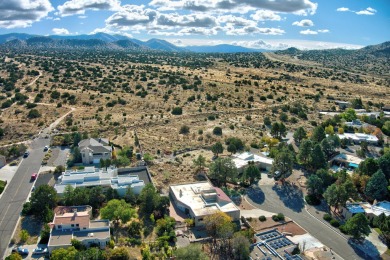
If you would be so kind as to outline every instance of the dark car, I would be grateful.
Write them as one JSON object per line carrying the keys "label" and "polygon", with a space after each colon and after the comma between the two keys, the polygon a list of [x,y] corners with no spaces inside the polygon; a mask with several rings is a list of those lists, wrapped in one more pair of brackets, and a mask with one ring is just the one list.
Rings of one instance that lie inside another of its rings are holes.
{"label": "dark car", "polygon": [[30,152],[28,151],[25,152],[23,157],[26,158],[29,156]]}
{"label": "dark car", "polygon": [[13,254],[15,252],[21,255],[27,255],[29,254],[29,250],[25,248],[19,247],[15,248],[12,249]]}

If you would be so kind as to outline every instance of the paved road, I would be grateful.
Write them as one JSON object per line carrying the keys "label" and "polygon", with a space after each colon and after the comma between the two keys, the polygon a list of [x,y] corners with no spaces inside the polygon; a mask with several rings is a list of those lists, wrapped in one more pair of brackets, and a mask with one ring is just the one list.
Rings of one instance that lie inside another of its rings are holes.
{"label": "paved road", "polygon": [[304,201],[301,194],[295,189],[283,189],[278,186],[279,188],[270,185],[266,185],[248,191],[247,200],[261,209],[272,212],[278,213],[282,213],[292,219],[325,245],[330,248],[344,259],[352,260],[353,259],[363,259],[363,257],[359,256],[355,250],[349,245],[347,240],[334,232],[332,229],[326,226],[307,212],[304,207]]}
{"label": "paved road", "polygon": [[38,172],[44,155],[43,148],[45,145],[49,145],[50,139],[35,139],[30,146],[30,155],[22,161],[14,176],[0,199],[0,259],[3,259],[6,249],[7,248],[13,232],[19,218],[22,207],[28,196],[32,187],[33,183],[30,181],[32,172]]}

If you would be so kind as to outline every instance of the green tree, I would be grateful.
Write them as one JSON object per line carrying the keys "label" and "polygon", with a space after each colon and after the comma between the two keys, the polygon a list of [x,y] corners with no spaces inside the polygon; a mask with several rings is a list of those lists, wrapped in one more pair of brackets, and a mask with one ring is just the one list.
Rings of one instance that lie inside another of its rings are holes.
{"label": "green tree", "polygon": [[250,253],[250,243],[247,237],[244,236],[240,234],[238,234],[234,236],[231,243],[232,243],[232,247],[233,255],[235,260],[244,260],[249,259]]}
{"label": "green tree", "polygon": [[299,145],[301,144],[302,140],[306,138],[307,136],[307,134],[304,128],[302,127],[298,127],[300,128],[297,128],[293,135],[294,141]]}
{"label": "green tree", "polygon": [[16,253],[13,253],[5,258],[5,260],[21,260],[23,259],[22,256],[15,252]]}
{"label": "green tree", "polygon": [[107,258],[111,260],[130,260],[131,258],[131,257],[127,248],[125,247],[116,247],[116,248],[109,250]]}
{"label": "green tree", "polygon": [[326,135],[323,127],[321,126],[317,126],[313,131],[311,138],[314,141],[312,142],[321,143],[322,140],[326,138]]}
{"label": "green tree", "polygon": [[106,202],[106,197],[104,193],[103,188],[102,186],[96,186],[90,189],[90,198],[89,205],[92,206],[93,209],[100,209],[104,202]]}
{"label": "green tree", "polygon": [[30,119],[33,119],[41,117],[41,113],[36,109],[31,109],[28,113],[27,117]]}
{"label": "green tree", "polygon": [[184,112],[183,111],[181,107],[176,107],[172,109],[171,113],[174,115],[180,115]]}
{"label": "green tree", "polygon": [[283,183],[284,179],[292,173],[294,160],[294,156],[291,151],[287,148],[283,148],[276,156],[274,159],[272,166],[271,172],[275,173],[274,174],[278,171],[282,181]]}
{"label": "green tree", "polygon": [[219,142],[215,143],[211,148],[211,151],[214,153],[217,158],[219,154],[223,153],[224,147],[223,149],[223,145]]}
{"label": "green tree", "polygon": [[378,161],[373,158],[367,158],[359,164],[359,166],[358,170],[361,175],[366,175],[371,176],[379,170],[379,165]]}
{"label": "green tree", "polygon": [[286,136],[287,132],[286,126],[281,122],[280,123],[276,122],[275,121],[272,125],[270,133],[275,138],[280,139],[285,136]]}
{"label": "green tree", "polygon": [[137,197],[134,192],[132,187],[131,186],[127,186],[129,187],[126,190],[126,192],[124,198],[126,202],[132,204],[130,205],[135,205],[137,200]]}
{"label": "green tree", "polygon": [[257,166],[253,163],[255,162],[249,162],[247,167],[245,168],[243,173],[242,176],[242,181],[247,182],[245,181],[249,181],[249,184],[253,184],[254,183],[256,179],[260,179],[261,177],[261,173]]}
{"label": "green tree", "polygon": [[20,233],[20,240],[23,244],[24,243],[28,240],[30,236],[27,230],[23,229],[22,229]]}
{"label": "green tree", "polygon": [[358,118],[357,117],[355,110],[352,108],[348,108],[345,112],[341,114],[341,117],[345,119],[345,120],[349,122]]}
{"label": "green tree", "polygon": [[231,144],[233,144],[238,152],[239,151],[240,151],[244,149],[244,143],[240,138],[234,137],[230,137],[225,140],[225,143],[228,147]]}
{"label": "green tree", "polygon": [[361,98],[356,98],[352,100],[351,104],[352,108],[357,109],[361,109],[363,108],[363,104]]}
{"label": "green tree", "polygon": [[345,225],[345,229],[348,233],[348,234],[352,235],[354,239],[358,239],[359,240],[366,236],[368,236],[371,232],[369,224],[369,221],[366,216],[362,213],[359,213],[348,219]]}
{"label": "green tree", "polygon": [[390,150],[387,152],[378,159],[377,161],[380,168],[383,172],[388,180],[389,178],[390,180]]}
{"label": "green tree", "polygon": [[390,121],[386,121],[383,125],[381,129],[384,134],[388,136],[390,136]]}
{"label": "green tree", "polygon": [[320,195],[322,195],[323,191],[324,182],[323,181],[317,174],[313,174],[309,176],[306,181],[306,186],[308,190],[308,193],[318,197]]}
{"label": "green tree", "polygon": [[71,246],[67,248],[61,248],[53,250],[51,255],[50,258],[52,260],[58,260],[71,259],[75,259],[76,253],[77,255],[77,250],[72,246]]}
{"label": "green tree", "polygon": [[237,150],[236,146],[232,143],[228,145],[227,150],[229,152],[232,154],[234,154],[238,151]]}
{"label": "green tree", "polygon": [[333,184],[327,188],[323,195],[325,199],[329,206],[334,206],[335,210],[339,208],[340,205],[345,205],[345,204],[349,197],[344,185]]}
{"label": "green tree", "polygon": [[73,194],[74,188],[70,184],[65,186],[62,200],[66,206],[70,206],[74,204],[73,201]]}
{"label": "green tree", "polygon": [[213,238],[214,242],[219,238],[225,238],[233,235],[234,229],[231,217],[225,213],[220,211],[217,212],[213,214],[209,215],[207,215],[204,219],[204,224],[206,231],[211,238]]}
{"label": "green tree", "polygon": [[272,123],[270,118],[269,117],[265,117],[264,120],[264,125],[268,126],[272,124],[270,123]]}
{"label": "green tree", "polygon": [[216,180],[219,186],[226,186],[226,183],[228,179],[232,179],[232,180],[236,178],[238,174],[237,169],[234,163],[231,158],[217,158],[210,166],[210,177]]}
{"label": "green tree", "polygon": [[316,144],[310,154],[310,165],[309,163],[310,168],[314,171],[317,171],[318,169],[325,168],[327,164],[326,160],[325,155],[322,150],[320,145],[318,144]]}
{"label": "green tree", "polygon": [[123,200],[113,199],[108,202],[107,205],[100,210],[102,220],[103,219],[108,219],[112,221],[118,225],[120,220],[123,224],[127,223],[130,219],[137,216],[136,214],[136,210],[133,208]]}
{"label": "green tree", "polygon": [[81,153],[79,147],[75,146],[73,149],[73,162],[76,163],[80,163],[82,162],[82,158]]}
{"label": "green tree", "polygon": [[104,168],[105,166],[105,160],[102,158],[100,158],[99,164],[99,168]]}
{"label": "green tree", "polygon": [[90,198],[89,189],[84,187],[76,187],[73,192],[73,205],[77,205],[75,206],[81,205],[85,205],[89,204]]}
{"label": "green tree", "polygon": [[199,154],[197,158],[193,160],[193,162],[197,169],[196,168],[196,172],[198,172],[203,171],[205,166],[206,166],[206,159],[203,155]]}
{"label": "green tree", "polygon": [[313,147],[313,142],[310,140],[303,140],[299,148],[299,151],[297,157],[298,162],[307,167],[309,165],[311,157],[310,155],[311,155]]}
{"label": "green tree", "polygon": [[96,247],[91,247],[87,249],[86,250],[77,252],[75,259],[90,260],[103,260],[107,259],[105,257],[104,251]]}
{"label": "green tree", "polygon": [[205,253],[203,252],[200,244],[193,243],[185,247],[179,248],[174,252],[174,254],[177,260],[205,260],[209,259]]}
{"label": "green tree", "polygon": [[388,182],[384,174],[381,170],[379,170],[374,174],[372,175],[366,186],[365,190],[365,194],[369,197],[375,200],[382,200],[386,198],[388,193],[388,189],[387,188]]}
{"label": "green tree", "polygon": [[158,215],[160,217],[164,216],[164,214],[166,214],[167,209],[169,206],[169,200],[168,198],[164,196],[160,196],[160,195],[152,184],[147,184],[142,190],[139,196],[140,206],[140,214],[144,216],[148,216],[153,213]]}
{"label": "green tree", "polygon": [[[50,217],[50,212],[51,212],[52,215],[52,210],[57,204],[58,199],[56,190],[52,187],[46,184],[39,186],[32,194],[30,198],[31,212],[34,215],[38,218],[43,219],[51,218]],[[51,221],[52,219],[48,220]]]}

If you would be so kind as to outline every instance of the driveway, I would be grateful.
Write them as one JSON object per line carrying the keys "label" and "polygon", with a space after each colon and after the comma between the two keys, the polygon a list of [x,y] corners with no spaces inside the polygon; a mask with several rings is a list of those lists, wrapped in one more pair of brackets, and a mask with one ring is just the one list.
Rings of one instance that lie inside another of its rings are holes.
{"label": "driveway", "polygon": [[60,165],[65,166],[66,166],[66,162],[69,154],[70,153],[70,149],[67,147],[53,147],[52,149],[51,147],[52,154],[51,158],[48,161],[47,165],[49,166],[53,166],[55,167]]}
{"label": "driveway", "polygon": [[264,210],[277,213],[282,213],[293,220],[325,245],[330,248],[344,259],[364,259],[364,256],[358,256],[362,253],[357,249],[352,248],[348,243],[348,240],[338,234],[331,228],[327,226],[320,221],[309,214],[306,210],[302,192],[292,186],[285,186],[287,187],[269,185],[265,185],[255,188],[251,188],[246,196],[247,200],[255,206]]}
{"label": "driveway", "polygon": [[30,155],[21,162],[12,179],[8,184],[6,189],[0,199],[0,259],[3,259],[5,251],[8,246],[10,240],[16,225],[23,205],[29,194],[34,182],[30,182],[31,174],[39,171],[44,154],[43,149],[45,145],[49,145],[50,139],[35,139],[32,143],[30,149]]}

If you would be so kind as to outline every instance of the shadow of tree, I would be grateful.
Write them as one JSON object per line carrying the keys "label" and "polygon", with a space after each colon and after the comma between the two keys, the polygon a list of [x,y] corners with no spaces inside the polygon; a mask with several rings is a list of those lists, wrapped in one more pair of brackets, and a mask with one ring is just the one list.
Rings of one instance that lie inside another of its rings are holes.
{"label": "shadow of tree", "polygon": [[379,252],[374,244],[370,241],[366,239],[361,243],[356,242],[352,239],[350,239],[349,238],[348,243],[355,252],[358,255],[364,259],[370,259],[374,260],[378,259],[382,259]]}
{"label": "shadow of tree", "polygon": [[258,187],[257,186],[255,187],[248,188],[247,193],[247,197],[248,195],[249,199],[258,204],[262,204],[265,200],[265,195],[263,191]]}
{"label": "shadow of tree", "polygon": [[297,187],[297,186],[286,183],[285,185],[276,185],[272,188],[276,193],[284,204],[287,207],[295,212],[301,212],[304,207],[304,200],[302,191]]}

